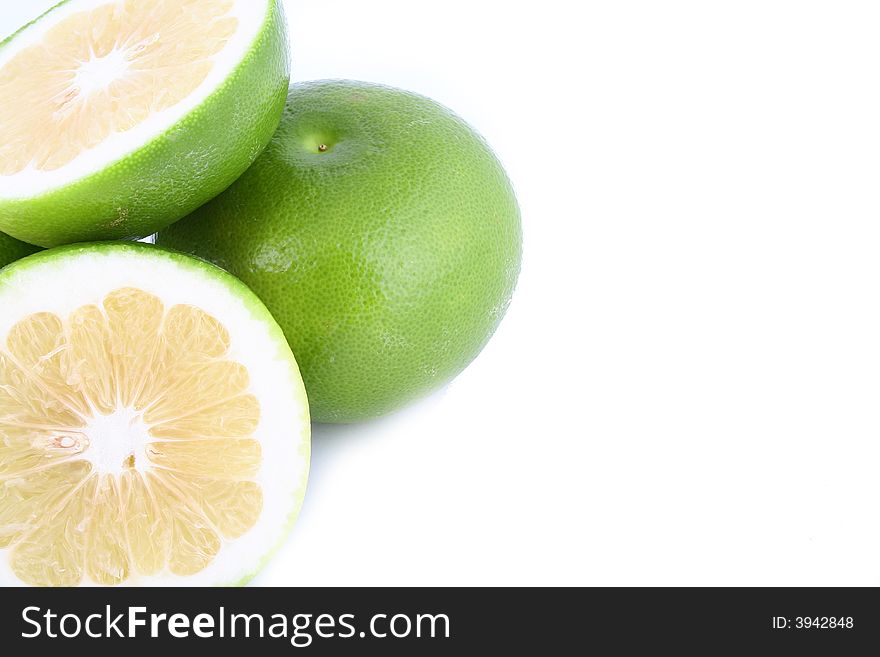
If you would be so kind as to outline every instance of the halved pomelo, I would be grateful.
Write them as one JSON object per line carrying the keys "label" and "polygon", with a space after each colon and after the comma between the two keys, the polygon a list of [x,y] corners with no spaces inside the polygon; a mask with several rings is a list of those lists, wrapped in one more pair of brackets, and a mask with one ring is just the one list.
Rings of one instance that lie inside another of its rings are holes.
{"label": "halved pomelo", "polygon": [[188,214],[231,184],[259,155],[279,123],[289,79],[286,30],[280,0],[66,0],[0,44],[0,229],[25,242],[45,246],[90,240],[144,237]]}
{"label": "halved pomelo", "polygon": [[246,582],[284,537],[303,501],[309,461],[309,417],[306,397],[297,365],[280,329],[259,300],[238,280],[202,261],[144,244],[108,243],[61,247],[23,259],[0,272],[0,497],[0,585],[222,585]]}

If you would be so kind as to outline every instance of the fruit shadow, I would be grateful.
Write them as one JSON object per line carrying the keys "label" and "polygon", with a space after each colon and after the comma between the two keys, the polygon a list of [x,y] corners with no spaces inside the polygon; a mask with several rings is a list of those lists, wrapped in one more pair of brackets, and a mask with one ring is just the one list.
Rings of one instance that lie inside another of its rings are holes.
{"label": "fruit shadow", "polygon": [[[345,449],[348,444],[357,440],[363,439],[364,429],[363,423],[353,424],[335,424],[313,423],[311,429],[311,451],[310,480],[322,477],[331,462],[339,451]],[[372,424],[376,421],[372,421],[367,424]]]}
{"label": "fruit shadow", "polygon": [[396,412],[380,418],[349,424],[312,423],[311,462],[307,496],[316,493],[325,485],[333,485],[330,473],[333,462],[342,451],[347,449],[355,442],[379,440],[384,436],[402,431],[410,431],[416,417],[428,414],[439,407],[447,393],[449,386],[447,385],[424,398],[415,402]]}
{"label": "fruit shadow", "polygon": [[[296,550],[296,544],[301,540],[301,532],[319,532],[326,521],[326,516],[319,513],[313,501],[322,497],[327,489],[340,487],[340,482],[334,474],[335,465],[347,450],[369,443],[413,433],[413,427],[429,419],[431,414],[442,412],[442,403],[448,389],[448,385],[429,396],[385,417],[352,424],[332,424],[312,423],[311,460],[309,479],[303,507],[298,519],[281,551]],[[253,585],[258,586],[274,585],[274,569],[271,565],[255,578]]]}

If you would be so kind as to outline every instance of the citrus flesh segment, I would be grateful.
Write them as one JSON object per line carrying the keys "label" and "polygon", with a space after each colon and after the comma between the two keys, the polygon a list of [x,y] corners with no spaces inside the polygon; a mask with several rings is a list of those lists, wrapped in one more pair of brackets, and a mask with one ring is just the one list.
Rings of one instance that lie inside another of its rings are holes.
{"label": "citrus flesh segment", "polygon": [[224,189],[250,165],[277,126],[289,77],[286,34],[280,0],[66,0],[0,44],[0,97],[16,100],[0,104],[0,229],[19,240],[44,246],[101,239],[144,237],[185,215]]}
{"label": "citrus flesh segment", "polygon": [[[82,306],[26,314],[9,327],[0,346],[0,542],[12,574],[23,584],[48,586],[141,584],[195,576],[209,570],[229,544],[258,527],[267,501],[298,507],[306,464],[302,461],[308,433],[304,395],[289,350],[286,363],[273,356],[269,368],[291,395],[286,399],[272,393],[268,417],[259,399],[265,388],[253,385],[254,373],[265,369],[266,344],[250,334],[259,345],[256,354],[219,317],[191,303],[163,299],[157,292],[130,285],[114,288],[110,284],[99,296],[84,293]],[[288,457],[292,484],[264,471],[266,457]],[[146,247],[100,245],[114,253],[122,249],[164,261],[184,258]],[[277,347],[285,347],[278,326],[272,326]],[[273,426],[284,416],[289,426]],[[5,297],[0,277],[0,302]]]}
{"label": "citrus flesh segment", "polygon": [[11,175],[30,166],[38,170],[60,169],[86,150],[95,147],[114,133],[124,132],[143,122],[152,114],[174,106],[194,91],[205,79],[214,65],[212,59],[226,44],[238,27],[239,20],[230,14],[234,4],[231,0],[205,0],[142,2],[110,2],[69,15],[51,28],[40,43],[23,49],[0,69],[0,95],[24,101],[0,105],[0,174]]}
{"label": "citrus flesh segment", "polygon": [[180,103],[201,85],[215,65],[214,57],[224,48],[239,27],[232,0],[160,0],[148,3],[132,0],[120,0],[100,3],[83,3],[83,9],[66,15],[45,32],[41,40],[18,51],[0,69],[0,96],[21,101],[0,105],[0,175],[9,176],[30,168],[41,172],[61,169],[86,151],[106,141],[113,134],[129,131],[153,116]]}

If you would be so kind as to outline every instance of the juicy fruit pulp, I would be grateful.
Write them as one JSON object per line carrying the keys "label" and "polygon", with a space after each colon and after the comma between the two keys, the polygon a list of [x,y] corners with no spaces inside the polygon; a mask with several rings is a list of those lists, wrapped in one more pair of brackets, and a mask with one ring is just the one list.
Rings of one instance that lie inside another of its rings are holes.
{"label": "juicy fruit pulp", "polygon": [[0,97],[17,100],[0,104],[0,175],[12,175],[30,167],[43,172],[60,168],[104,141],[113,133],[126,132],[155,114],[178,104],[203,82],[214,65],[213,56],[220,52],[238,27],[239,19],[229,14],[234,4],[231,0],[143,1],[129,0],[105,4],[67,16],[51,28],[40,43],[24,48],[0,69]]}
{"label": "juicy fruit pulp", "polygon": [[242,365],[226,358],[230,339],[222,323],[194,306],[176,305],[166,310],[158,298],[135,289],[119,289],[106,296],[101,306],[82,306],[64,320],[50,312],[33,315],[14,325],[0,354],[0,545],[11,549],[11,567],[24,582],[37,585],[77,585],[84,575],[97,584],[122,584],[133,571],[150,576],[167,567],[173,574],[188,575],[202,570],[220,550],[221,538],[236,538],[253,526],[262,508],[262,490],[252,479],[261,463],[260,445],[250,437],[260,420],[259,402],[247,392],[250,376]]}
{"label": "juicy fruit pulp", "polygon": [[[17,581],[40,586],[109,585],[163,581],[179,583],[195,576],[241,579],[278,541],[299,507],[305,473],[300,454],[308,439],[306,402],[293,358],[268,313],[242,285],[209,265],[143,245],[103,244],[52,250],[10,266],[0,277],[0,301],[8,314],[0,334],[0,551],[0,579],[4,562]],[[75,279],[68,288],[71,300],[44,298],[57,277]],[[94,280],[97,271],[135,283],[118,287]],[[156,291],[167,284],[178,288],[161,297]],[[139,285],[153,277],[161,282]]]}
{"label": "juicy fruit pulp", "polygon": [[483,140],[461,119],[429,99],[398,90],[358,82],[330,81],[295,85],[291,89],[281,126],[260,159],[227,191],[180,222],[159,233],[158,243],[199,255],[231,271],[254,289],[282,326],[302,369],[315,421],[350,422],[384,414],[450,380],[474,359],[494,332],[508,306],[520,270],[521,242],[520,216],[514,193],[501,165]]}
{"label": "juicy fruit pulp", "polygon": [[286,25],[279,0],[66,0],[0,44],[0,97],[7,99],[0,104],[0,230],[19,240],[44,247],[99,240],[142,238],[179,219],[222,191],[254,161],[278,125],[289,80]]}

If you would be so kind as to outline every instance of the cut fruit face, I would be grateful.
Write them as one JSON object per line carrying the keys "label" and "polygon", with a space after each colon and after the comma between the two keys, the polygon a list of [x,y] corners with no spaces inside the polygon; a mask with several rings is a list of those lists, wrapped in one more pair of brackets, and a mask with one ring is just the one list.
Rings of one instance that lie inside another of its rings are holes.
{"label": "cut fruit face", "polygon": [[232,584],[248,578],[283,537],[301,505],[308,468],[309,430],[307,402],[296,364],[277,325],[257,299],[241,283],[207,264],[140,244],[98,244],[51,250],[17,263],[0,274],[0,425],[0,583],[44,586]]}
{"label": "cut fruit face", "polygon": [[0,52],[0,97],[16,101],[0,103],[0,195],[9,198],[25,198],[79,178],[120,157],[176,123],[223,83],[251,46],[267,14],[267,0],[71,0],[27,28]]}

